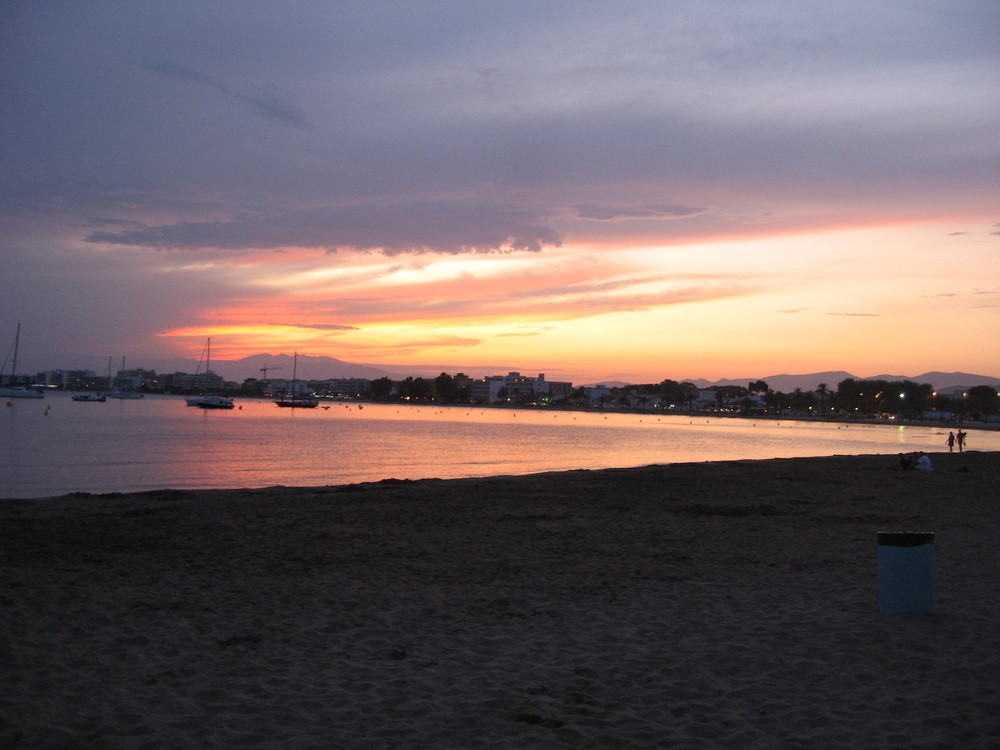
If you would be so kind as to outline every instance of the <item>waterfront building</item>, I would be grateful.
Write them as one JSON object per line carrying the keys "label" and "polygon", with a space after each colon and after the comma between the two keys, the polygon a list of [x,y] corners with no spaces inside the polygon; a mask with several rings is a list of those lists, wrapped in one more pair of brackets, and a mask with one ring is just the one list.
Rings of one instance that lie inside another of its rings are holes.
{"label": "waterfront building", "polygon": [[520,403],[534,402],[539,400],[552,401],[563,399],[569,396],[573,386],[570,382],[547,381],[544,374],[540,374],[536,377],[524,376],[514,370],[505,375],[488,376],[480,380],[471,380],[469,387],[471,400],[493,403],[503,402]]}
{"label": "waterfront building", "polygon": [[371,380],[363,378],[336,378],[313,382],[316,394],[349,398],[364,398],[371,395]]}
{"label": "waterfront building", "polygon": [[223,377],[209,371],[194,374],[179,372],[164,375],[162,379],[165,390],[175,393],[191,393],[212,391],[217,392],[223,390],[224,382]]}
{"label": "waterfront building", "polygon": [[[97,374],[92,370],[64,370],[59,369],[37,373],[36,383],[51,387],[76,390],[93,387],[97,384]],[[105,385],[107,378],[101,378]]]}

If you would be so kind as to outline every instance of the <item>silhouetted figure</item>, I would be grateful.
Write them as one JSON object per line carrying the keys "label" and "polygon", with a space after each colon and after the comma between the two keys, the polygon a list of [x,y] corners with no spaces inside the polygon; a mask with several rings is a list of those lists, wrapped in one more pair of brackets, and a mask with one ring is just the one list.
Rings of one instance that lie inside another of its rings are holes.
{"label": "silhouetted figure", "polygon": [[966,439],[966,433],[960,430],[959,430],[956,437],[956,441],[960,452],[963,452],[964,450]]}
{"label": "silhouetted figure", "polygon": [[956,441],[955,436],[953,432],[949,432],[948,439],[947,437],[946,443],[949,448],[949,452],[953,452],[954,446]]}

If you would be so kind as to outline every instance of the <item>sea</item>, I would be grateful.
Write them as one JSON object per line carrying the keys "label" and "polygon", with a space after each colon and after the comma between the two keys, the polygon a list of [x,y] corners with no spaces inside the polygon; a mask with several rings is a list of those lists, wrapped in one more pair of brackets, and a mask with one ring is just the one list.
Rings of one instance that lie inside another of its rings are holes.
{"label": "sea", "polygon": [[[946,451],[947,425],[930,427],[895,423],[864,424],[631,413],[394,404],[329,401],[314,409],[279,409],[271,400],[237,399],[235,410],[205,410],[187,406],[182,396],[147,396],[141,400],[73,401],[69,393],[49,391],[44,399],[0,401],[0,499],[42,498],[73,493],[122,493],[161,489],[202,489],[337,485],[391,479],[454,478],[726,460],[843,455]],[[967,428],[969,450],[1000,450],[1000,432]]]}

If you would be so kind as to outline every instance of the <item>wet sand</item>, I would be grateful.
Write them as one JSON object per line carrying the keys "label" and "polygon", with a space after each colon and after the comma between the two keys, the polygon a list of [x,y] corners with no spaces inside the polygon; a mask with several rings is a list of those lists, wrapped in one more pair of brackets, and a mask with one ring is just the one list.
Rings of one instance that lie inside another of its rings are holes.
{"label": "wet sand", "polygon": [[[901,471],[885,456],[740,461],[458,480],[393,481],[334,487],[150,493],[0,501],[0,747],[27,748],[1000,748],[996,690],[1000,666],[1000,453],[932,454],[937,472]],[[897,530],[934,532],[937,563],[935,613],[879,615],[876,533]]]}

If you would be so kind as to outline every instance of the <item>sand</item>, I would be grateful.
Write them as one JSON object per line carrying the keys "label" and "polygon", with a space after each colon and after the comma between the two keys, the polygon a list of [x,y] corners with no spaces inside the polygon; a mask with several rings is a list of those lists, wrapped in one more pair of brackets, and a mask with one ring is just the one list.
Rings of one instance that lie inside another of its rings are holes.
{"label": "sand", "polygon": [[[88,496],[0,503],[0,748],[1000,748],[1000,554],[1000,452],[932,455],[938,472],[899,471],[886,456],[709,463],[461,480],[390,481],[349,486]],[[937,569],[935,613],[879,615],[876,533],[889,530],[934,531]]]}

